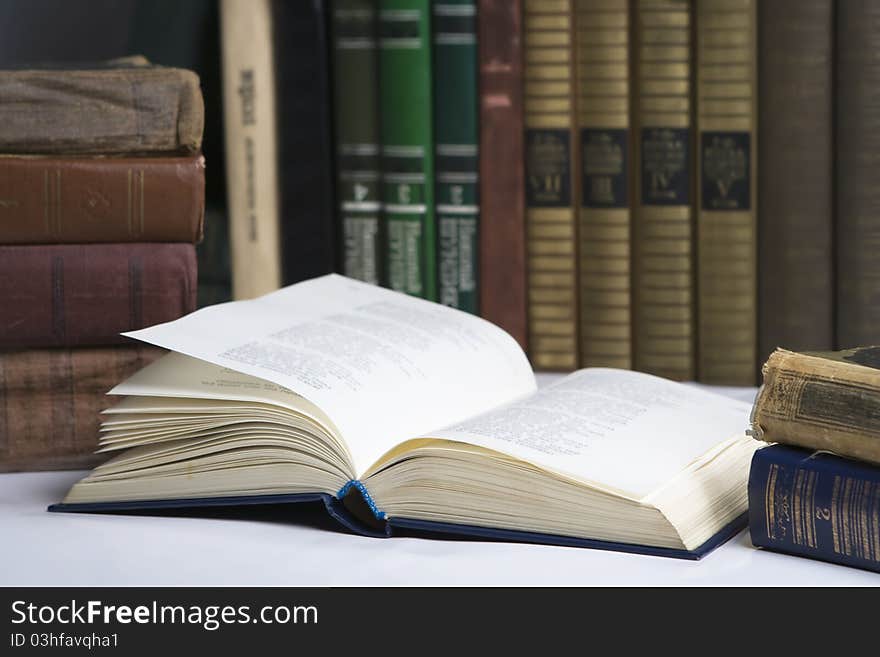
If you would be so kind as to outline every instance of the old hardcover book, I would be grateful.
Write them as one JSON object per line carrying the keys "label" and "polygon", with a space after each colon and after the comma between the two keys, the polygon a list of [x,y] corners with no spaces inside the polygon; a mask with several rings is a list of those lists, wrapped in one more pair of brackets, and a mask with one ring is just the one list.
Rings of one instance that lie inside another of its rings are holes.
{"label": "old hardcover book", "polygon": [[379,40],[382,191],[386,283],[390,288],[428,299],[436,299],[436,240],[434,178],[431,37],[430,0],[379,0]]}
{"label": "old hardcover book", "polygon": [[280,240],[283,285],[336,271],[337,234],[335,205],[332,125],[333,115],[328,19],[325,0],[296,1],[274,0],[272,9],[276,102]]}
{"label": "old hardcover book", "polygon": [[587,367],[613,367],[627,369],[632,367],[631,332],[631,281],[630,120],[630,6],[628,0],[575,0],[576,21],[578,154],[581,167],[581,194],[578,200],[579,244],[580,365]]}
{"label": "old hardcover book", "polygon": [[676,380],[695,379],[695,324],[692,165],[692,76],[691,47],[692,9],[689,2],[681,0],[637,0],[634,12],[635,64],[633,117],[636,139],[633,232],[633,298],[634,368]]}
{"label": "old hardcover book", "polygon": [[196,309],[197,273],[194,245],[179,243],[157,244],[130,244],[0,246],[0,304],[3,320],[0,324],[0,348],[97,345],[117,344],[127,342],[119,333],[176,319]]}
{"label": "old hardcover book", "polygon": [[776,0],[759,3],[759,155],[758,159],[759,263],[761,282],[759,293],[759,360],[764,361],[777,346],[797,351],[834,349],[833,194],[833,60],[833,0]]}
{"label": "old hardcover book", "polygon": [[757,101],[757,0],[707,0],[696,3],[696,49],[697,183],[696,187],[697,209],[698,379],[711,384],[753,386],[757,377]]}
{"label": "old hardcover book", "polygon": [[757,450],[753,456],[748,484],[750,537],[753,544],[758,547],[880,572],[880,467],[832,455],[779,445]]}
{"label": "old hardcover book", "polygon": [[79,158],[0,156],[0,244],[131,242],[199,242],[203,235],[205,192],[204,158],[200,155],[184,157],[118,158],[83,157]]}
{"label": "old hardcover book", "polygon": [[0,351],[0,472],[31,470],[78,469],[92,467],[107,457],[95,454],[99,443],[100,411],[106,408],[108,390],[162,355],[164,350],[140,344],[123,346],[70,349],[47,349],[20,351]]}
{"label": "old hardcover book", "polygon": [[0,70],[0,153],[43,154],[108,154],[198,152],[201,146],[204,120],[204,110],[198,75],[189,70],[147,65],[144,59],[131,58],[92,68]]}
{"label": "old hardcover book", "polygon": [[575,87],[576,71],[573,42],[575,31],[572,0],[524,0],[525,104],[525,126],[526,208],[528,272],[529,357],[537,369],[575,369],[579,363],[576,199],[578,195],[579,177],[573,152],[576,142]]}
{"label": "old hardcover book", "polygon": [[780,349],[775,351],[763,367],[764,383],[755,402],[752,418],[752,434],[759,439],[833,452],[840,455],[880,463],[880,351],[880,347],[863,347],[836,352],[796,353]]}
{"label": "old hardcover book", "polygon": [[435,179],[435,212],[437,228],[437,274],[438,300],[446,305],[477,314],[479,309],[478,285],[479,267],[479,176],[478,69],[476,0],[443,0],[432,2],[433,19]]}
{"label": "old hardcover book", "polygon": [[378,87],[377,20],[376,0],[341,0],[333,4],[332,13],[333,74],[336,152],[336,195],[341,237],[341,270],[346,276],[379,285],[383,279],[381,268],[383,258],[381,248],[383,241],[380,231],[380,187]]}
{"label": "old hardcover book", "polygon": [[525,230],[525,214],[523,105],[522,0],[478,0],[480,89],[479,172],[480,223],[479,258],[480,313],[483,317],[500,326],[513,336],[524,349],[527,345],[527,309]]}
{"label": "old hardcover book", "polygon": [[837,348],[880,343],[880,195],[877,173],[880,164],[880,62],[876,55],[880,48],[880,5],[869,0],[849,0],[836,3],[835,153],[836,296]]}
{"label": "old hardcover book", "polygon": [[275,74],[273,60],[272,0],[221,0],[221,31],[223,62],[225,149],[233,296],[238,299],[255,297],[278,288],[282,282],[276,118],[275,97]]}
{"label": "old hardcover book", "polygon": [[619,550],[694,559],[712,549],[744,525],[749,461],[759,443],[744,434],[750,405],[646,374],[603,368],[580,370],[540,390],[523,350],[500,328],[468,313],[341,276],[329,275],[285,288],[259,299],[207,308],[170,323],[128,334],[132,338],[172,348],[172,352],[116,387],[111,394],[126,396],[103,415],[101,447],[117,456],[73,486],[63,503],[51,510],[87,512],[322,501],[333,518],[355,532],[383,537],[408,528],[447,534]]}

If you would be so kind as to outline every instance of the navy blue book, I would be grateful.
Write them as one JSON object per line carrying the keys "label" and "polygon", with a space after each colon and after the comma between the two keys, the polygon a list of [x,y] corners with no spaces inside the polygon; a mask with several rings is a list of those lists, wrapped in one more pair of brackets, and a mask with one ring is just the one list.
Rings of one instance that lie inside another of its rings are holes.
{"label": "navy blue book", "polygon": [[880,467],[827,453],[780,445],[774,445],[754,452],[749,480],[749,525],[752,542],[755,546],[880,572]]}
{"label": "navy blue book", "polygon": [[172,351],[110,391],[125,398],[104,412],[100,447],[115,456],[76,484],[53,511],[112,512],[323,502],[329,514],[348,530],[381,538],[396,534],[445,535],[599,548],[691,559],[699,558],[745,526],[748,468],[758,442],[745,435],[750,405],[643,373],[600,368],[581,370],[538,390],[533,370],[518,343],[499,327],[469,313],[337,275],[327,275],[250,300],[208,307],[175,321],[126,335]]}

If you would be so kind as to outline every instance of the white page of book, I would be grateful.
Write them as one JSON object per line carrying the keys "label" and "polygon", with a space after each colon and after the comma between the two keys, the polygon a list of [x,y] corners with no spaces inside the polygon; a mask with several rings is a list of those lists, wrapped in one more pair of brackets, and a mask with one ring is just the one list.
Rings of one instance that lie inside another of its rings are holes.
{"label": "white page of book", "polygon": [[511,336],[493,324],[467,313],[333,274],[284,288],[258,298],[206,307],[183,318],[124,335],[272,382],[296,392],[322,409],[341,431],[359,474],[394,445],[437,427],[452,424],[524,396],[536,390],[534,375],[522,350]]}
{"label": "white page of book", "polygon": [[639,500],[665,483],[692,461],[726,439],[745,434],[751,405],[647,374],[609,369],[596,368],[578,371],[524,399],[425,436],[466,442],[496,450],[549,469],[628,494]]}

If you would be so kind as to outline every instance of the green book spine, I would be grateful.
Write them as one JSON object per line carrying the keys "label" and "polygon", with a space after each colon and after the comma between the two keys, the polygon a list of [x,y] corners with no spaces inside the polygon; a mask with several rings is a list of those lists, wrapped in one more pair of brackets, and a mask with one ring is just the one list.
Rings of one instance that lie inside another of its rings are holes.
{"label": "green book spine", "polygon": [[479,194],[478,151],[479,129],[478,122],[477,45],[476,0],[442,0],[433,3],[435,148],[436,186],[436,219],[438,235],[438,276],[439,302],[477,315],[478,309]]}
{"label": "green book spine", "polygon": [[386,283],[393,289],[432,300],[437,300],[434,206],[434,173],[432,127],[431,22],[429,0],[379,0],[379,58],[382,176],[382,199],[386,246]]}
{"label": "green book spine", "polygon": [[341,225],[343,274],[375,285],[381,283],[380,190],[377,31],[377,12],[375,0],[337,0],[333,5],[332,15],[334,88],[336,132],[337,196],[338,209]]}

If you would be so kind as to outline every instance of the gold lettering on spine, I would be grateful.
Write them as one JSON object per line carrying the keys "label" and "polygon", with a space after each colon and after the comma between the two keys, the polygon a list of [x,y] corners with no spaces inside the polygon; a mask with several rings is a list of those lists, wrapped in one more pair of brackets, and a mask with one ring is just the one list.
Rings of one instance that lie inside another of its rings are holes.
{"label": "gold lettering on spine", "polygon": [[831,504],[832,516],[832,526],[833,548],[835,553],[840,554],[841,550],[840,527],[841,529],[840,510],[840,506],[839,501],[841,478],[835,475],[833,484]]}
{"label": "gold lettering on spine", "polygon": [[765,489],[765,507],[766,533],[769,539],[774,540],[776,539],[774,530],[776,518],[774,497],[779,466],[773,463],[770,467]]}

